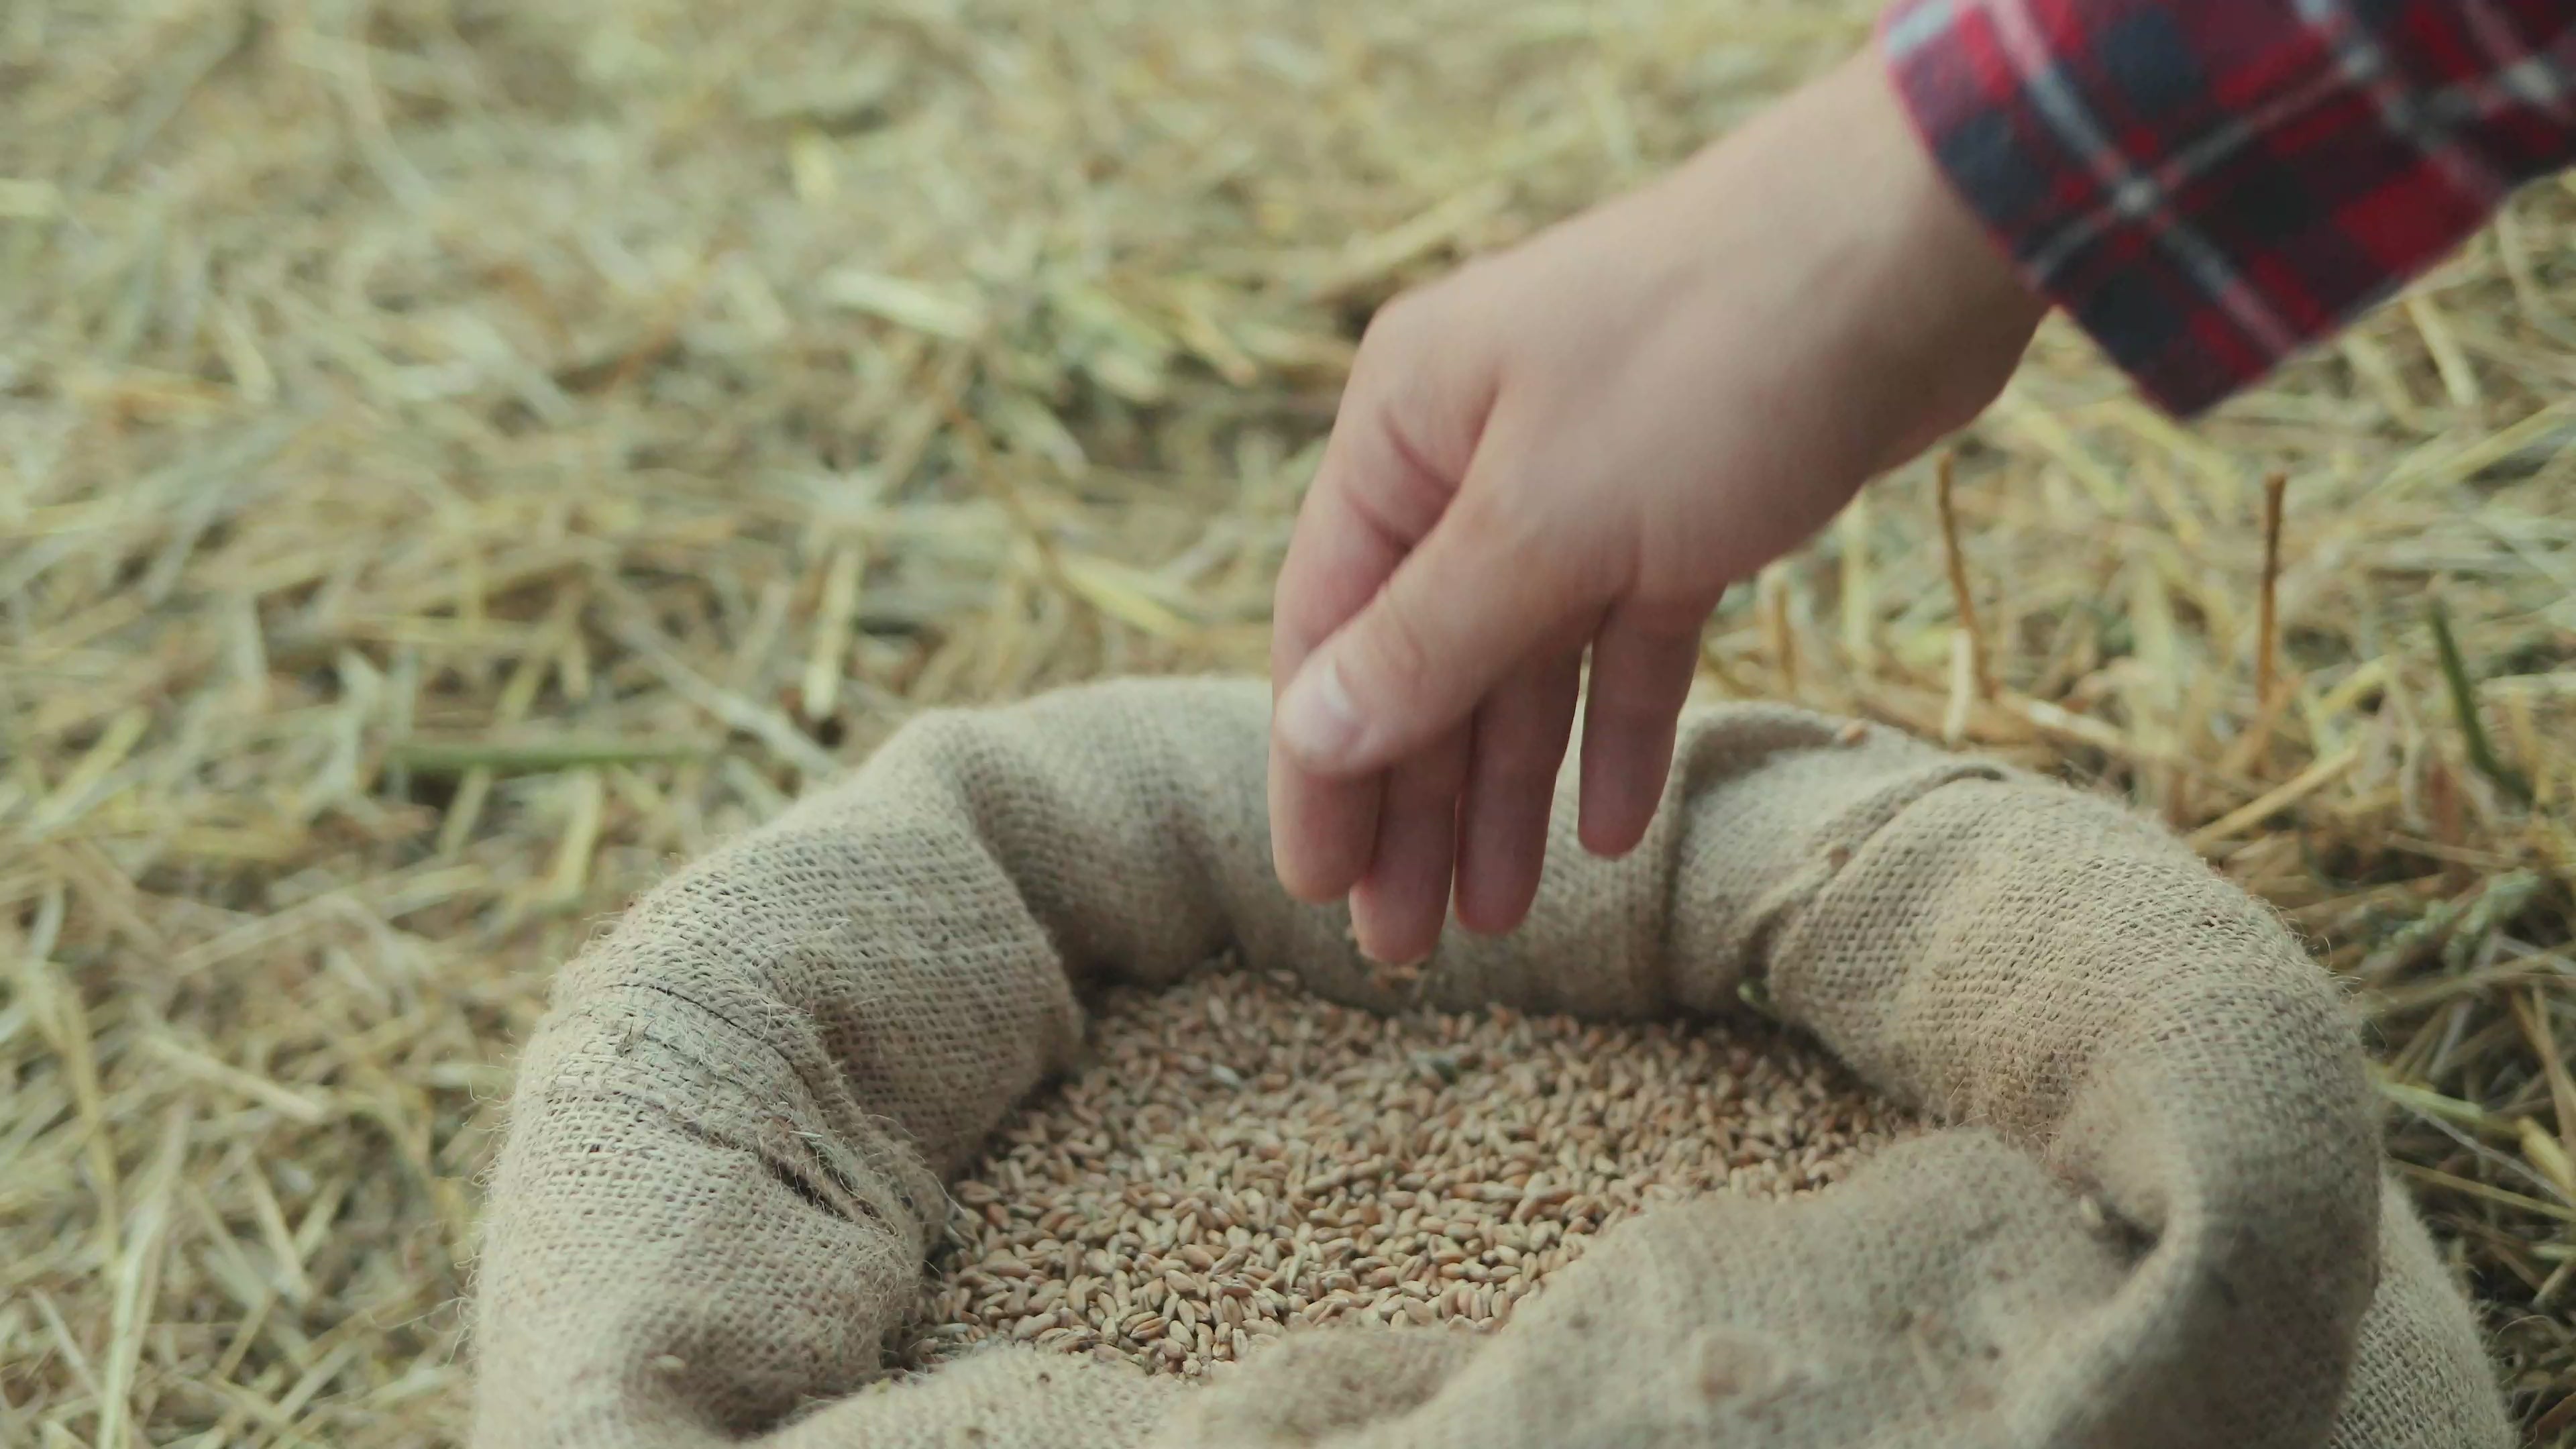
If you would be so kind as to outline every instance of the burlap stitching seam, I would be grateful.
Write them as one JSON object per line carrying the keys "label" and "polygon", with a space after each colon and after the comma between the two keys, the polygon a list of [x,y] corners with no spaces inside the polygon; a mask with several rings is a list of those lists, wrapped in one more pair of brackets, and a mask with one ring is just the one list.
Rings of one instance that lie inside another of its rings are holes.
{"label": "burlap stitching seam", "polygon": [[[859,1226],[873,1227],[899,1239],[905,1236],[866,1195],[863,1189],[836,1170],[826,1157],[812,1151],[805,1133],[784,1116],[773,1112],[763,1117],[761,1129],[747,1145],[707,1120],[687,1117],[662,1103],[623,1088],[608,1086],[596,1089],[601,1096],[628,1103],[667,1122],[688,1137],[723,1152],[747,1155],[757,1160],[765,1173],[818,1211]],[[785,1139],[807,1149],[800,1155],[774,1145],[771,1136],[773,1127]]]}
{"label": "burlap stitching seam", "polygon": [[[921,1161],[921,1154],[895,1121],[855,1108],[857,1119],[885,1135],[887,1144],[876,1149],[863,1140],[849,1143],[862,1166],[876,1173],[904,1214],[922,1221],[921,1206],[903,1185],[905,1168]],[[825,1103],[848,1096],[846,1085],[835,1082],[831,1091],[819,1091],[784,1048],[749,1031],[727,1014],[661,982],[629,978],[607,988],[631,987],[651,991],[766,1049],[806,1091],[809,1100]],[[806,1130],[774,1112],[771,1117],[793,1136],[824,1177],[844,1191],[867,1218],[887,1227],[887,1209],[870,1200],[870,1195],[824,1153],[814,1147]],[[641,1037],[709,1081],[722,1082],[729,1076],[717,1063],[689,1052],[676,1035],[652,1032],[649,1026]],[[600,1089],[639,1102],[714,1145],[731,1150],[745,1150],[712,1136],[660,1104],[610,1085]],[[628,1062],[633,1037],[620,1036],[611,1050],[617,1061]],[[910,1155],[914,1163],[882,1160],[897,1155]],[[612,997],[592,1004],[604,1009]],[[754,1149],[754,1155],[766,1157],[765,1150]]]}
{"label": "burlap stitching seam", "polygon": [[[1767,998],[1767,980],[1773,943],[1814,895],[1830,882],[1859,850],[1907,811],[1944,788],[1971,781],[2010,783],[2010,773],[1980,762],[1945,762],[1904,776],[1852,806],[1816,832],[1823,851],[1759,897],[1747,911],[1752,923],[1744,934],[1740,995],[1762,1015],[1776,1016]],[[1666,922],[1677,918],[1676,902],[1666,900]],[[1671,889],[1678,889],[1679,873],[1674,871]]]}

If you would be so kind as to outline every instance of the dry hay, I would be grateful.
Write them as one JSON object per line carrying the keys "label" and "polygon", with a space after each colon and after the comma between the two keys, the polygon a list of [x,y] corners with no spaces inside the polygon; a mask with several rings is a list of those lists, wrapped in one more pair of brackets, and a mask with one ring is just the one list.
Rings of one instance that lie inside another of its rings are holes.
{"label": "dry hay", "polygon": [[[908,712],[1106,672],[1258,664],[1269,579],[1360,319],[1390,289],[1644,172],[1853,41],[1864,4],[1173,0],[571,5],[431,0],[18,0],[0,11],[0,1052],[0,1443],[440,1443],[455,1437],[476,1175],[549,970],[640,885],[864,751]],[[1705,651],[1712,690],[1789,695],[2056,767],[2162,812],[2309,933],[2373,1021],[2406,1171],[2474,1279],[2524,1419],[2553,1443],[2576,1433],[2576,1116],[2568,889],[2576,870],[2575,196],[2541,186],[2463,258],[2341,343],[2188,433],[2163,424],[2058,328],[1960,453],[1958,564],[1981,646],[1964,648],[1925,469],[1912,469],[1722,612]],[[2265,576],[2260,478],[2286,474],[2274,694],[2258,697]],[[2439,599],[2459,646],[2447,677],[2428,618]]]}
{"label": "dry hay", "polygon": [[1823,1053],[1754,1024],[1607,1026],[1507,1010],[1385,1018],[1314,1001],[1292,979],[1208,972],[1165,991],[1113,990],[1094,1019],[1086,1062],[1007,1122],[952,1193],[958,1205],[905,1365],[923,1368],[996,1337],[1198,1377],[1286,1329],[1347,1321],[1489,1329],[1610,1226],[1653,1203],[1721,1189],[1761,1197],[1797,1196],[1831,1183],[1904,1126]]}

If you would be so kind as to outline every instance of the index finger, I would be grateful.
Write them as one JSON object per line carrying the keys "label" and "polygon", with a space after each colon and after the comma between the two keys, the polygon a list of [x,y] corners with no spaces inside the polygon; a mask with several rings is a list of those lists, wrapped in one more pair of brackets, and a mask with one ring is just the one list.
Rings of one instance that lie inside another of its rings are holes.
{"label": "index finger", "polygon": [[[1274,694],[1288,684],[1311,651],[1372,599],[1405,555],[1410,543],[1352,505],[1342,482],[1350,473],[1333,465],[1351,443],[1348,434],[1338,434],[1327,448],[1327,461],[1301,511],[1277,585],[1271,657]],[[1383,773],[1332,779],[1304,769],[1274,743],[1270,751],[1269,790],[1274,866],[1285,888],[1297,899],[1320,902],[1340,899],[1366,874],[1373,860],[1385,783]]]}
{"label": "index finger", "polygon": [[[1364,342],[1314,483],[1302,506],[1279,577],[1274,604],[1271,662],[1274,697],[1294,679],[1313,651],[1369,605],[1420,540],[1438,524],[1466,471],[1495,392],[1492,355],[1441,322],[1438,308],[1410,295],[1380,310]],[[1371,866],[1385,788],[1385,772],[1328,778],[1305,768],[1273,743],[1269,782],[1275,867],[1292,895],[1324,901],[1345,895]]]}

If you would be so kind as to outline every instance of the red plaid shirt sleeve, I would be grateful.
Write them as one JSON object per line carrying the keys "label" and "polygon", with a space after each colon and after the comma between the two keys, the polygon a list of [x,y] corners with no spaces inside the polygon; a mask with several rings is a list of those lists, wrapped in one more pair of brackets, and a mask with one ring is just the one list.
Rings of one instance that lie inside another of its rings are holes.
{"label": "red plaid shirt sleeve", "polygon": [[1881,22],[1880,45],[1899,92],[1932,154],[2040,293],[2065,309],[2152,398],[2175,413],[2191,414],[2240,389],[2441,258],[2482,224],[2517,185],[2576,161],[2576,0],[1900,0]]}

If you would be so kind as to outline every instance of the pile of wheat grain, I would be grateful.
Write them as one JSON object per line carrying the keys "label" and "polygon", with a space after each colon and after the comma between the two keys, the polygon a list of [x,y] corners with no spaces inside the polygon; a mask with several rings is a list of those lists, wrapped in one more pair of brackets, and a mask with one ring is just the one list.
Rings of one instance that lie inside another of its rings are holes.
{"label": "pile of wheat grain", "polygon": [[1815,1048],[1753,1025],[1606,1027],[1506,1011],[1385,1017],[1328,1005],[1259,974],[1212,971],[1164,992],[1118,991],[1100,1005],[1089,1061],[1008,1123],[954,1194],[958,1207],[907,1365],[923,1367],[1000,1336],[1196,1376],[1287,1328],[1349,1320],[1478,1327],[1499,1322],[1608,1226],[1654,1202],[1714,1190],[1783,1197],[1822,1187],[1907,1126]]}

